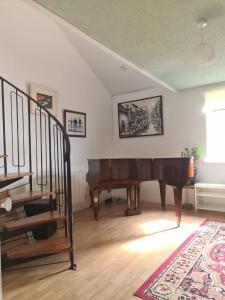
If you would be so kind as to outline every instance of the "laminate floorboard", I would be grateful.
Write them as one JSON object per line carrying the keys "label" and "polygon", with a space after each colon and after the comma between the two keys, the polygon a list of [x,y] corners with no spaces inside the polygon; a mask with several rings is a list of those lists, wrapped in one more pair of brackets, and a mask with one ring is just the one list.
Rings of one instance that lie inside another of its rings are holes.
{"label": "laminate floorboard", "polygon": [[159,205],[147,203],[142,203],[143,211],[141,215],[125,217],[123,213],[125,208],[124,204],[112,203],[114,204],[101,205],[98,222],[94,221],[92,209],[88,208],[76,213],[74,217],[74,235],[75,239],[77,271],[68,270],[68,263],[38,267],[28,267],[37,264],[43,264],[58,260],[66,260],[69,256],[65,253],[36,260],[32,262],[20,265],[16,268],[26,267],[22,269],[3,271],[3,300],[75,300],[126,300],[139,299],[132,295],[136,290],[151,274],[199,225],[206,218],[225,220],[224,213],[208,212],[199,212],[197,217],[193,211],[182,211],[182,222],[180,228],[176,227],[175,214],[172,207],[167,207],[167,211],[162,211]]}

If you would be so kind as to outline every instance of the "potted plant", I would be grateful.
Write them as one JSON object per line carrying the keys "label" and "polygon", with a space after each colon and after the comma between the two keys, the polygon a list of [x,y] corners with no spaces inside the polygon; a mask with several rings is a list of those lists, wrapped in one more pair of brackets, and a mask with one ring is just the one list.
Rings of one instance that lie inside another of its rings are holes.
{"label": "potted plant", "polygon": [[201,157],[203,153],[203,149],[199,146],[194,146],[194,147],[187,148],[189,147],[184,148],[184,151],[180,154],[182,154],[182,157],[193,157],[194,159],[194,177],[190,180],[191,181],[187,184],[192,185],[195,183],[197,172],[197,160]]}
{"label": "potted plant", "polygon": [[194,185],[195,183],[197,171],[197,163],[198,159],[202,156],[203,152],[202,148],[199,146],[194,146],[194,147],[187,148],[189,147],[184,148],[184,151],[181,152],[182,157],[193,157],[194,161],[194,177],[189,180],[186,184],[186,200],[187,202],[182,204],[182,208],[186,210],[192,210],[193,208],[193,204],[189,203],[188,202],[188,187],[190,187]]}

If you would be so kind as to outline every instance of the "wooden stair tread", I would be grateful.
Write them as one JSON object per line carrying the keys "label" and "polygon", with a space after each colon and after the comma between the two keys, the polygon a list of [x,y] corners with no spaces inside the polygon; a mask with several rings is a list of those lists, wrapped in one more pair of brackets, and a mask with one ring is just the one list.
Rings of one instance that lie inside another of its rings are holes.
{"label": "wooden stair tread", "polygon": [[64,190],[62,189],[58,190],[55,190],[55,194],[63,194],[64,192]]}
{"label": "wooden stair tread", "polygon": [[33,192],[28,191],[26,192],[20,193],[14,196],[13,195],[11,196],[12,204],[14,205],[23,203],[28,202],[33,200],[42,198],[48,196],[53,195],[55,194],[51,192],[31,191]]}
{"label": "wooden stair tread", "polygon": [[22,228],[34,226],[43,224],[56,221],[60,219],[61,220],[65,219],[67,217],[63,214],[65,213],[60,213],[57,211],[52,211],[54,212],[48,211],[50,212],[47,212],[39,214],[29,217],[26,218],[13,221],[7,222],[3,225],[4,229],[10,232],[11,231],[17,230]]}
{"label": "wooden stair tread", "polygon": [[0,202],[5,200],[5,198],[9,197],[9,195],[8,191],[2,191],[4,192],[0,192]]}
{"label": "wooden stair tread", "polygon": [[7,251],[7,259],[23,258],[32,257],[57,253],[64,252],[64,251],[69,249],[70,248],[70,244],[67,238],[61,238],[59,239],[55,239],[50,240],[50,239],[42,241],[36,242],[35,244],[31,245],[24,245],[18,246],[15,248],[11,249]]}
{"label": "wooden stair tread", "polygon": [[0,182],[2,181],[6,181],[10,180],[17,179],[21,178],[25,176],[29,176],[33,174],[28,172],[24,172],[22,173],[8,173],[5,177],[5,174],[1,174],[0,177]]}

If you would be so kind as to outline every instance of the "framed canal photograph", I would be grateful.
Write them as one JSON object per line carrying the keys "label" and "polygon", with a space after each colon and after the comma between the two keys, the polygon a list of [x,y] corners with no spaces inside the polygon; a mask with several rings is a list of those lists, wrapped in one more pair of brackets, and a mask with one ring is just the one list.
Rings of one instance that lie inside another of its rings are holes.
{"label": "framed canal photograph", "polygon": [[86,137],[86,113],[79,112],[70,110],[64,110],[63,113],[64,126],[68,135],[71,137]]}
{"label": "framed canal photograph", "polygon": [[[52,89],[51,88],[36,84],[37,83],[31,83],[30,86],[30,96],[40,104],[40,105],[48,110],[55,115],[56,115],[57,110],[56,99],[56,91]],[[38,106],[34,103],[32,103],[31,112],[34,113],[35,113],[35,109],[37,111]]]}
{"label": "framed canal photograph", "polygon": [[119,138],[136,137],[157,135],[163,135],[163,126],[162,103],[162,96],[157,96],[136,100],[120,103],[118,103],[118,111],[119,133]]}

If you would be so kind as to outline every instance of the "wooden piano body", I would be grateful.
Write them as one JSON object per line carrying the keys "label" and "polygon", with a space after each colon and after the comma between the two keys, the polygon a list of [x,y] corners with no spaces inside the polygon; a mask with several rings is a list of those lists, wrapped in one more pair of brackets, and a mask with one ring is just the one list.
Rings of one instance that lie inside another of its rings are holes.
{"label": "wooden piano body", "polygon": [[120,159],[88,159],[88,166],[87,181],[90,187],[90,191],[94,212],[95,219],[97,220],[98,216],[99,202],[99,194],[101,190],[108,190],[116,188],[127,188],[127,208],[124,213],[127,215],[133,215],[141,213],[139,205],[140,195],[140,182],[147,181],[158,180],[160,189],[161,201],[162,208],[165,209],[165,201],[166,185],[171,185],[174,191],[175,210],[176,210],[177,223],[179,226],[181,218],[182,188],[194,174],[193,165],[193,158],[181,158],[154,158],[132,159],[128,159],[124,158]]}

